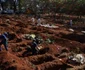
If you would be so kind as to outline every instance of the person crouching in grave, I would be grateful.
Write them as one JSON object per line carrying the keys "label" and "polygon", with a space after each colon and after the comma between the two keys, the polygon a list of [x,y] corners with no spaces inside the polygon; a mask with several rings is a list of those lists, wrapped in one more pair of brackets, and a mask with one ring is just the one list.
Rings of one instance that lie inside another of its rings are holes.
{"label": "person crouching in grave", "polygon": [[40,38],[36,36],[32,42],[31,44],[32,52],[33,55],[37,54],[37,51],[36,47],[41,43],[39,39]]}

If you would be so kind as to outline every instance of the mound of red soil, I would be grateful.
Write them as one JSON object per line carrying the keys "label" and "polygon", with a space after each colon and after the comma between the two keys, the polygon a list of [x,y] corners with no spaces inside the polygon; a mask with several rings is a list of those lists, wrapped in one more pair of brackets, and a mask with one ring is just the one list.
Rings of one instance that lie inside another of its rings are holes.
{"label": "mound of red soil", "polygon": [[3,70],[30,70],[30,66],[31,65],[27,66],[26,62],[23,61],[23,59],[19,58],[16,56],[8,52],[3,51],[5,52],[0,52],[0,68]]}

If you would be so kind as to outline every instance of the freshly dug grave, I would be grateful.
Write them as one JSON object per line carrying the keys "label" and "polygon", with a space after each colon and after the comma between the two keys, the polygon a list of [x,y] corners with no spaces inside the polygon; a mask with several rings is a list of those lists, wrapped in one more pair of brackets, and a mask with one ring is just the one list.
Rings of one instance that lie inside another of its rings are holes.
{"label": "freshly dug grave", "polygon": [[77,41],[81,43],[85,43],[85,35],[83,34],[79,34],[81,35],[74,33],[70,34],[66,34],[68,35],[63,34],[62,37],[63,38],[69,39],[70,40]]}

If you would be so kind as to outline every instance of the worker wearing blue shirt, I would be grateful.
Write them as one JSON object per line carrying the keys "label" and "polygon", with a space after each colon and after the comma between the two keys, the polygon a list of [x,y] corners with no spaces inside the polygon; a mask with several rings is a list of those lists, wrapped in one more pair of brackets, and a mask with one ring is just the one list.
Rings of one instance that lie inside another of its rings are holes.
{"label": "worker wearing blue shirt", "polygon": [[[2,45],[3,44],[7,52],[8,50],[8,33],[6,31],[4,34],[0,35],[0,45]],[[1,48],[0,46],[0,50],[1,52]]]}

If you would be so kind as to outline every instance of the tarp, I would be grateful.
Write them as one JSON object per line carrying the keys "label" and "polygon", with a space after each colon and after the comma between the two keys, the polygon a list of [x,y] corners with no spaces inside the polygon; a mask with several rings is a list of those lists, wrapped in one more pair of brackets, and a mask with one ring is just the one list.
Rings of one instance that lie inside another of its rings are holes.
{"label": "tarp", "polygon": [[52,25],[46,24],[41,24],[39,25],[44,27],[51,28],[59,28],[59,26]]}
{"label": "tarp", "polygon": [[68,56],[70,57],[68,58],[74,62],[81,63],[79,64],[84,64],[85,62],[85,57],[81,54],[76,54],[72,56]]}

